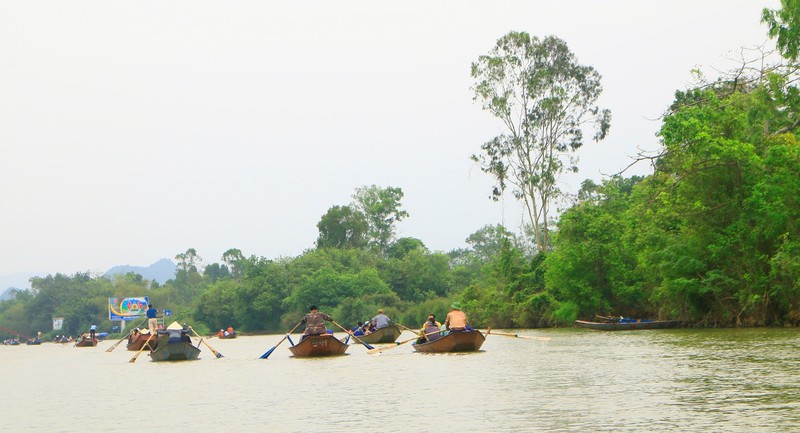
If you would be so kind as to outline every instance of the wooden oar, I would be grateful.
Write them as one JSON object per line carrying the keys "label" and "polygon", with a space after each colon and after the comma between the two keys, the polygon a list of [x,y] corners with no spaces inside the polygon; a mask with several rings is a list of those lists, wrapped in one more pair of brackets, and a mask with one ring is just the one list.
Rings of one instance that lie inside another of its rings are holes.
{"label": "wooden oar", "polygon": [[[352,335],[353,339],[357,341],[359,343],[363,345],[369,350],[374,349],[374,347],[364,342],[354,335]],[[333,323],[346,333],[349,333],[349,331],[341,325],[334,321],[330,321]]]}
{"label": "wooden oar", "polygon": [[487,335],[491,334],[496,335],[506,336],[510,337],[528,339],[532,339],[540,341],[551,341],[551,338],[547,337],[540,337],[524,336],[516,334],[506,333],[494,331],[490,329],[486,332]]}
{"label": "wooden oar", "polygon": [[115,343],[110,347],[106,350],[106,352],[110,352],[114,350],[121,342],[130,336],[132,331],[128,331],[130,332],[121,339]]}
{"label": "wooden oar", "polygon": [[147,340],[146,341],[139,350],[129,362],[134,363],[146,345],[152,352],[152,348],[149,343],[152,338],[155,334],[151,333]]}
{"label": "wooden oar", "polygon": [[200,342],[204,343],[212,352],[217,357],[215,358],[220,358],[224,356],[212,347],[190,326],[189,325],[189,329],[200,339]]}
{"label": "wooden oar", "polygon": [[[114,350],[121,342],[130,336],[133,330],[130,331],[121,339],[115,343],[108,349],[107,348],[106,352],[110,352]],[[147,319],[144,320],[137,325],[133,328],[135,329],[144,324]]]}
{"label": "wooden oar", "polygon": [[[374,348],[366,352],[369,354],[374,354],[381,353],[385,351],[390,350],[412,341],[416,340],[421,337],[417,336],[416,337],[401,341],[402,342],[394,342],[397,346],[392,346],[381,348]],[[430,333],[424,334],[425,337],[436,334],[442,332],[438,330]]]}
{"label": "wooden oar", "polygon": [[293,332],[302,324],[301,320],[296,326],[286,333],[286,335],[275,345],[262,355],[258,358],[263,359],[267,359],[271,354],[277,347],[279,345]]}
{"label": "wooden oar", "polygon": [[412,329],[408,327],[398,323],[395,324],[397,325],[405,330],[407,330],[413,332],[418,332],[418,330]]}

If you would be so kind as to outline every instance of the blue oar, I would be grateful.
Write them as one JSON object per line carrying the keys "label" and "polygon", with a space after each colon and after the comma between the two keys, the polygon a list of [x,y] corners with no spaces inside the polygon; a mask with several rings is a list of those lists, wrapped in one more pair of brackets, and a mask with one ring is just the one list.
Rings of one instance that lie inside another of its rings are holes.
{"label": "blue oar", "polygon": [[302,321],[289,331],[287,333],[278,343],[262,355],[261,354],[260,359],[267,359],[271,354],[277,347],[279,345],[293,332],[302,324]]}
{"label": "blue oar", "polygon": [[[354,335],[352,335],[353,339],[364,346],[365,347],[370,350],[374,349],[374,347],[362,341],[357,337]],[[341,329],[346,333],[349,333],[349,331],[335,321],[330,321],[333,323]]]}

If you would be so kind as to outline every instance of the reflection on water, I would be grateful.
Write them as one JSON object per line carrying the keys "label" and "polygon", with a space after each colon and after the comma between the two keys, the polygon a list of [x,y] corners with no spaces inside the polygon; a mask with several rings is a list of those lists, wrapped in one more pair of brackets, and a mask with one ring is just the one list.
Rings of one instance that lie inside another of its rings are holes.
{"label": "reflection on water", "polygon": [[[4,431],[101,432],[142,429],[179,432],[409,432],[448,431],[481,432],[693,431],[754,432],[795,431],[800,423],[800,385],[796,382],[800,364],[800,331],[781,329],[723,330],[673,330],[602,332],[574,329],[524,331],[519,334],[552,337],[549,342],[490,335],[479,353],[443,355],[414,353],[410,343],[372,356],[361,345],[351,345],[346,356],[314,359],[292,359],[286,340],[265,361],[257,358],[283,337],[279,335],[208,340],[224,357],[217,360],[204,344],[200,360],[191,362],[153,363],[145,353],[133,363],[128,362],[136,353],[125,351],[124,343],[110,353],[104,351],[116,341],[101,342],[95,349],[48,343],[37,346],[0,346],[0,369],[2,400],[0,411]],[[406,331],[400,341],[414,336]],[[142,416],[151,409],[156,416]]]}

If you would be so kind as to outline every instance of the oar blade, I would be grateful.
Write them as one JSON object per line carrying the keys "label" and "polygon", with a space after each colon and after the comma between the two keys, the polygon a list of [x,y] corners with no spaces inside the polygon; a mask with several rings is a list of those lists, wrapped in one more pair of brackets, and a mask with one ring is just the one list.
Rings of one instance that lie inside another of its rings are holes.
{"label": "oar blade", "polygon": [[274,346],[271,348],[266,352],[264,354],[260,356],[260,359],[267,359],[272,353],[276,348],[278,346]]}

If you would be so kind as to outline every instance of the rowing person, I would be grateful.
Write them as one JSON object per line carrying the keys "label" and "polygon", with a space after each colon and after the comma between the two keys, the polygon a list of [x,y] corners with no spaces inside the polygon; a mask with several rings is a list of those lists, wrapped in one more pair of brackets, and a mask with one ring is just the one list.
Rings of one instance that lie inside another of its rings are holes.
{"label": "rowing person", "polygon": [[467,330],[467,317],[465,313],[461,310],[462,306],[459,302],[454,302],[451,306],[452,310],[447,314],[446,319],[444,324],[446,329],[451,332],[462,332]]}
{"label": "rowing person", "polygon": [[423,343],[427,341],[434,341],[440,337],[441,324],[435,320],[435,315],[431,313],[425,323],[421,327],[421,329],[417,343]]}
{"label": "rowing person", "polygon": [[333,318],[326,314],[319,312],[316,305],[312,305],[309,309],[309,313],[300,321],[306,325],[306,326],[301,340],[310,335],[319,335],[326,334],[326,330],[325,321],[333,322]]}

